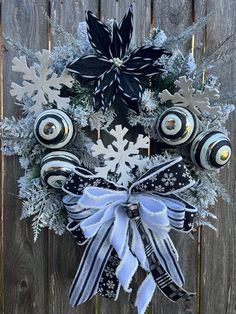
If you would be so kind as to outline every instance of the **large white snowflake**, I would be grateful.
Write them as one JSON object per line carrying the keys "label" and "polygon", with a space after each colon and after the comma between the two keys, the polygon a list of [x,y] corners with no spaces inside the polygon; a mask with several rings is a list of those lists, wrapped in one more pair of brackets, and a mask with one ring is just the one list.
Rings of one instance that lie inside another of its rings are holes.
{"label": "large white snowflake", "polygon": [[11,85],[12,88],[10,92],[12,96],[16,96],[16,99],[20,101],[24,95],[28,95],[34,101],[34,105],[29,110],[37,114],[43,111],[43,105],[50,103],[55,104],[58,109],[68,109],[70,99],[66,97],[60,97],[60,90],[63,84],[70,88],[72,87],[73,78],[64,70],[60,76],[53,72],[53,70],[49,67],[52,61],[50,52],[47,50],[43,50],[42,53],[38,52],[35,54],[40,63],[34,66],[28,67],[25,55],[19,58],[15,57],[12,61],[13,62],[12,71],[23,73],[23,87],[13,82]]}
{"label": "large white snowflake", "polygon": [[204,91],[197,90],[192,87],[193,81],[192,79],[187,79],[186,76],[183,76],[174,82],[176,86],[180,88],[178,92],[174,93],[173,95],[167,90],[162,91],[159,95],[161,102],[163,103],[170,100],[175,106],[179,106],[188,108],[194,113],[198,116],[203,115],[208,115],[213,119],[217,117],[222,115],[221,110],[220,112],[220,107],[211,105],[210,100],[219,100],[219,93],[218,89],[205,86]]}
{"label": "large white snowflake", "polygon": [[128,186],[129,182],[133,182],[132,170],[137,166],[141,172],[146,165],[149,159],[147,157],[141,158],[139,149],[148,149],[149,145],[149,138],[139,134],[137,138],[136,143],[130,142],[124,138],[128,130],[125,126],[123,129],[121,125],[117,125],[114,129],[110,131],[110,134],[116,138],[109,146],[105,147],[101,139],[98,140],[96,144],[93,145],[92,149],[92,153],[94,157],[101,155],[104,157],[104,162],[105,166],[95,168],[96,174],[103,178],[109,178],[109,174],[113,174],[117,175],[117,183],[126,187]]}

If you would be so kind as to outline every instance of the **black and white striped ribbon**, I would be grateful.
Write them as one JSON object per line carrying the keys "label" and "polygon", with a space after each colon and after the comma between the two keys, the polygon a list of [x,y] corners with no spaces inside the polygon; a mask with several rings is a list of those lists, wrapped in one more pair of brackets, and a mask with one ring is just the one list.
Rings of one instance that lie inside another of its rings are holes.
{"label": "black and white striped ribbon", "polygon": [[[161,291],[164,294],[171,300],[175,302],[182,301],[190,301],[194,295],[193,293],[190,293],[183,289],[180,285],[175,282],[169,272],[168,266],[170,265],[163,259],[163,256],[158,258],[156,252],[159,252],[160,256],[160,251],[156,242],[153,236],[153,232],[151,230],[149,235],[142,223],[140,217],[135,219],[136,225],[142,239],[149,266],[149,269],[155,282],[157,286]],[[175,268],[178,272],[180,280],[183,285],[183,278],[178,266],[174,258],[172,260],[175,264]],[[164,241],[166,248],[169,252],[169,256],[171,257],[173,252],[171,252],[168,241]],[[153,242],[156,245],[154,250]],[[153,238],[153,240],[150,239]]]}
{"label": "black and white striped ribbon", "polygon": [[112,249],[109,239],[112,223],[107,221],[103,226],[97,233],[95,237],[90,240],[86,248],[81,261],[75,277],[72,283],[69,295],[71,305],[75,307],[83,303],[88,300],[96,294],[99,283],[103,272],[111,253]]}

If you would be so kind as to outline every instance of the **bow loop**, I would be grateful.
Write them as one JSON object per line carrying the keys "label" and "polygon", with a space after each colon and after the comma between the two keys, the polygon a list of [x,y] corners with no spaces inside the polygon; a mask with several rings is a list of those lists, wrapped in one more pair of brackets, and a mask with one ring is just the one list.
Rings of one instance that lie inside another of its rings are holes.
{"label": "bow loop", "polygon": [[167,207],[165,205],[162,201],[149,196],[143,195],[138,195],[137,198],[139,200],[140,208],[140,216],[144,224],[150,229],[159,234],[159,236],[164,237],[164,238],[168,236],[169,228],[170,230],[170,225],[167,211]]}
{"label": "bow loop", "polygon": [[86,189],[85,187],[83,194],[79,200],[78,205],[83,208],[94,208],[98,209],[103,208],[110,204],[114,203],[118,201],[120,203],[126,201],[127,197],[127,192],[125,191],[116,191],[108,189],[97,187],[87,187]]}
{"label": "bow loop", "polygon": [[[154,290],[155,285],[169,298],[173,301],[188,300],[193,296],[182,288],[184,280],[177,261],[178,256],[169,236],[170,227],[183,231],[191,231],[196,208],[174,194],[189,188],[194,182],[181,158],[177,158],[161,163],[151,168],[139,178],[127,189],[103,178],[99,178],[86,169],[78,167],[64,185],[63,189],[68,195],[63,200],[70,219],[68,229],[76,239],[78,244],[82,244],[88,241],[88,247],[83,258],[85,265],[93,265],[94,269],[98,266],[98,270],[91,271],[97,276],[93,278],[93,288],[87,284],[90,274],[84,269],[83,265],[79,266],[79,270],[72,286],[71,303],[77,305],[100,291],[96,291],[101,288],[101,281],[108,276],[114,285],[113,298],[117,296],[121,284],[127,292],[131,292],[130,283],[139,263],[149,274],[148,278],[138,292],[144,295],[144,287],[149,286],[150,288],[146,296],[145,306],[140,303],[141,298],[137,297],[137,308],[145,307]],[[109,266],[115,253],[119,262],[113,269]],[[100,247],[96,247],[96,251],[90,252],[95,249],[94,243],[100,243]],[[83,281],[80,288],[78,277]],[[88,260],[88,256],[92,257],[93,261]],[[105,236],[101,243],[101,235]],[[100,260],[104,255],[104,261]],[[104,293],[105,289],[100,290]]]}
{"label": "bow loop", "polygon": [[176,193],[185,190],[194,184],[194,180],[191,177],[188,170],[183,161],[181,157],[179,157],[160,164],[151,168],[144,174],[135,182],[129,187],[130,194],[136,192],[147,192],[147,191],[164,195],[169,195],[167,194]]}
{"label": "bow loop", "polygon": [[74,171],[69,177],[64,184],[62,188],[67,194],[76,195],[81,195],[86,187],[97,187],[106,188],[110,190],[127,190],[122,186],[118,185],[108,180],[97,176],[90,171],[85,168],[80,167],[76,167]]}

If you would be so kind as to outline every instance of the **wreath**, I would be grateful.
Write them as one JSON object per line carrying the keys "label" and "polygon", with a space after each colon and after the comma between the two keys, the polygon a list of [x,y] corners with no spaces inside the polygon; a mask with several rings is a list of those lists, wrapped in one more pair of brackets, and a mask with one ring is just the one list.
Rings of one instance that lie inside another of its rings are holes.
{"label": "wreath", "polygon": [[86,21],[79,25],[79,40],[61,30],[62,43],[53,49],[35,53],[21,48],[24,55],[13,59],[12,71],[23,73],[23,84],[12,83],[10,93],[16,100],[16,105],[22,108],[21,119],[4,118],[1,123],[3,143],[3,153],[7,155],[17,154],[25,173],[19,180],[19,195],[22,200],[22,218],[32,217],[32,225],[35,242],[41,229],[47,227],[62,235],[66,229],[72,234],[78,245],[87,245],[70,290],[70,303],[75,307],[97,294],[116,300],[121,286],[126,292],[131,293],[130,283],[139,266],[146,271],[146,277],[138,289],[135,304],[139,313],[144,313],[157,286],[171,300],[175,302],[190,300],[194,294],[183,289],[184,278],[178,263],[178,254],[168,232],[173,229],[186,234],[193,232],[194,226],[207,225],[214,228],[210,219],[215,217],[208,209],[209,205],[214,205],[219,195],[227,200],[227,193],[218,178],[219,170],[229,161],[231,154],[231,145],[224,125],[234,107],[221,101],[217,77],[209,76],[204,81],[200,80],[201,69],[197,68],[192,53],[185,56],[174,47],[178,38],[167,38],[162,30],[154,28],[142,47],[136,47],[132,41],[133,23],[132,5],[118,25],[114,19],[105,24],[90,12],[86,12]]}

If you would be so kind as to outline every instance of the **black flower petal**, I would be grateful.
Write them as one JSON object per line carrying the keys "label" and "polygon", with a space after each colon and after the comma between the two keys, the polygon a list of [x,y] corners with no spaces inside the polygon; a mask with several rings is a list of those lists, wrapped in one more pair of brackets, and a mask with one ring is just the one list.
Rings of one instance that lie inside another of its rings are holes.
{"label": "black flower petal", "polygon": [[117,70],[115,68],[111,68],[103,74],[98,82],[97,87],[95,89],[95,93],[100,93],[115,82],[117,77]]}
{"label": "black flower petal", "polygon": [[110,61],[101,57],[99,57],[95,55],[89,55],[77,59],[66,67],[70,70],[69,71],[79,74],[81,77],[85,78],[94,79],[99,77],[111,67],[111,65]]}
{"label": "black flower petal", "polygon": [[93,99],[94,109],[95,112],[101,109],[103,106],[102,100],[101,91],[100,92],[94,93]]}
{"label": "black flower petal", "polygon": [[119,91],[120,89],[121,94],[130,99],[131,100],[140,100],[143,92],[143,87],[140,81],[137,77],[129,75],[129,74],[122,72],[119,73],[121,74],[117,77],[118,87]]}
{"label": "black flower petal", "polygon": [[94,109],[98,111],[101,107],[104,111],[111,106],[111,101],[115,99],[116,93],[116,87],[117,71],[115,68],[111,68],[111,69],[105,72],[98,82],[94,95]]}
{"label": "black flower petal", "polygon": [[123,63],[122,68],[125,71],[130,71],[134,73],[134,72],[141,73],[141,70],[153,64],[153,61],[151,60],[146,60],[140,57],[136,57],[138,58],[133,58],[129,59]]}
{"label": "black flower petal", "polygon": [[121,58],[122,52],[122,40],[120,34],[119,35],[117,24],[115,20],[113,23],[113,28],[112,39],[110,47],[110,55],[114,58]]}
{"label": "black flower petal", "polygon": [[139,115],[140,113],[140,101],[136,100],[132,100],[128,97],[127,97],[124,95],[122,95],[121,100],[129,109],[133,111],[137,114]]}
{"label": "black flower petal", "polygon": [[130,54],[129,59],[137,59],[141,58],[146,60],[155,62],[157,60],[162,56],[165,55],[170,56],[171,54],[170,52],[164,49],[161,49],[157,47],[153,46],[143,46],[136,49]]}
{"label": "black flower petal", "polygon": [[123,18],[119,25],[118,29],[118,33],[120,34],[122,45],[122,52],[121,57],[123,57],[127,51],[129,47],[132,36],[133,30],[133,18],[132,5],[131,5],[128,11]]}
{"label": "black flower petal", "polygon": [[105,57],[110,58],[109,48],[111,43],[111,37],[110,32],[106,25],[95,16],[91,11],[87,11],[86,17],[87,27],[88,37],[92,47],[94,48],[96,52],[100,55],[107,56]]}
{"label": "black flower petal", "polygon": [[93,98],[94,104],[94,110],[97,111],[102,108],[103,110],[104,111],[105,111],[110,107],[112,102],[115,100],[116,94],[116,83],[114,80],[112,83],[108,85],[105,89],[101,90],[98,90],[94,95],[94,100]]}
{"label": "black flower petal", "polygon": [[162,74],[163,72],[163,67],[158,65],[151,64],[151,65],[146,66],[148,67],[143,68],[140,74],[135,74],[138,75],[146,76],[150,77],[158,74]]}
{"label": "black flower petal", "polygon": [[104,111],[108,109],[110,109],[109,108],[114,100],[115,100],[116,94],[116,83],[114,82],[108,86],[102,93],[101,95],[102,103],[102,107]]}
{"label": "black flower petal", "polygon": [[141,65],[141,62],[139,63],[140,67],[134,68],[136,67],[132,67],[133,63],[131,66],[125,68],[125,71],[122,72],[126,73],[130,75],[141,76],[146,76],[150,77],[155,75],[160,74],[164,71],[163,70],[161,66],[155,65],[152,62],[151,64],[148,62],[142,64],[144,65]]}

